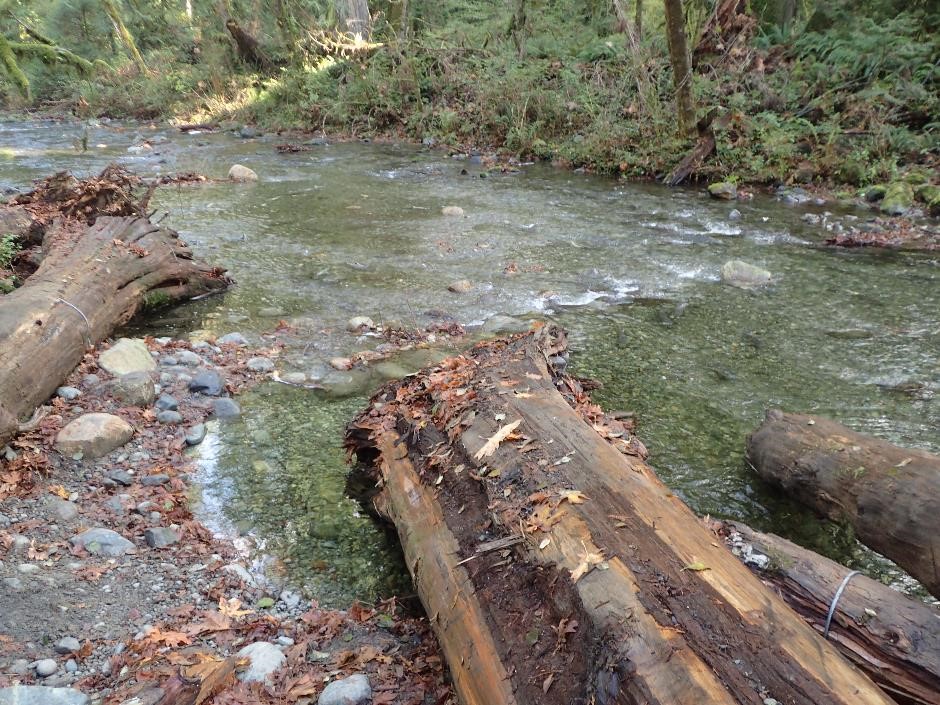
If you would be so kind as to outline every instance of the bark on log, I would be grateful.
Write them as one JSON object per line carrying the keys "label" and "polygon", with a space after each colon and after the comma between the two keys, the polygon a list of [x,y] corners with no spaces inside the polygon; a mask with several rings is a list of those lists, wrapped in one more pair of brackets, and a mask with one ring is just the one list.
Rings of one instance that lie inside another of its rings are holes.
{"label": "bark on log", "polygon": [[[87,349],[108,336],[115,328],[131,319],[142,307],[168,304],[223,289],[230,283],[222,271],[194,260],[191,252],[174,231],[152,224],[145,216],[97,216],[91,202],[103,207],[107,213],[120,210],[111,190],[103,192],[97,201],[87,182],[74,182],[73,189],[63,191],[63,201],[45,199],[43,189],[17,198],[22,203],[0,210],[0,222],[17,225],[17,233],[34,237],[41,233],[42,261],[21,287],[0,297],[0,433],[0,445],[16,432],[20,421],[47,399],[82,359]],[[73,212],[49,225],[50,213],[69,211],[63,204],[86,203],[88,210],[82,214],[95,223],[89,226]]]}
{"label": "bark on log", "polygon": [[761,477],[826,517],[849,522],[862,542],[891,559],[920,581],[931,594],[940,597],[940,457],[924,451],[900,448],[885,441],[858,433],[828,419],[770,410],[763,424],[747,439],[747,457]]}
{"label": "bark on log", "polygon": [[[935,606],[911,599],[891,588],[864,575],[855,574],[845,585],[832,616],[828,639],[847,658],[897,701],[906,705],[940,705],[940,612]],[[726,545],[817,632],[824,633],[828,612],[837,592],[851,571],[838,563],[775,535],[762,533],[736,522],[709,522],[711,529],[724,538]]]}
{"label": "bark on log", "polygon": [[555,375],[548,361],[565,350],[564,332],[550,325],[537,332],[488,344],[381,390],[348,429],[347,446],[371,472],[378,489],[374,507],[395,524],[413,577],[465,705],[582,703],[760,705],[768,696],[788,705],[860,703],[885,705],[892,702],[733,557],[639,457],[645,452],[626,424],[604,415],[574,378]]}

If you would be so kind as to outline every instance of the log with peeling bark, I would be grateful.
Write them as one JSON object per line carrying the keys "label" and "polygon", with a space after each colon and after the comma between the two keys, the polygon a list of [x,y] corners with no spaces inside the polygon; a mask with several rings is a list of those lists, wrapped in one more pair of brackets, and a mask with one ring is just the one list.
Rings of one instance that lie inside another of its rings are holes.
{"label": "log with peeling bark", "polygon": [[136,179],[111,167],[101,175],[81,182],[62,173],[40,184],[34,192],[17,197],[11,205],[0,209],[0,221],[25,244],[35,244],[31,257],[39,265],[20,288],[0,297],[0,430],[0,445],[14,435],[34,409],[48,398],[92,347],[146,306],[169,304],[225,289],[230,282],[223,270],[200,263],[174,231],[155,225],[141,212],[143,203],[132,195]]}
{"label": "log with peeling bark", "polygon": [[548,361],[565,351],[565,333],[552,325],[507,341],[492,342],[382,389],[348,428],[347,445],[376,484],[374,505],[398,530],[409,570],[435,630],[463,705],[533,704],[761,705],[767,697],[789,705],[889,704],[891,700],[757,579],[656,476],[641,456],[646,453],[627,423],[606,415],[590,400],[579,381],[557,373]]}
{"label": "log with peeling bark", "polygon": [[940,611],[937,606],[913,599],[879,582],[861,574],[854,574],[850,569],[778,536],[759,532],[739,522],[706,521],[708,526],[725,541],[726,545],[816,631],[823,635],[831,605],[836,602],[829,626],[828,640],[847,658],[897,701],[906,705],[940,705]]}
{"label": "log with peeling bark", "polygon": [[931,594],[940,597],[940,457],[925,451],[901,448],[885,441],[858,433],[829,419],[770,410],[762,424],[747,440],[747,454],[749,461],[761,477],[822,515],[838,521],[848,521],[853,527],[859,540],[894,561],[922,583]]}

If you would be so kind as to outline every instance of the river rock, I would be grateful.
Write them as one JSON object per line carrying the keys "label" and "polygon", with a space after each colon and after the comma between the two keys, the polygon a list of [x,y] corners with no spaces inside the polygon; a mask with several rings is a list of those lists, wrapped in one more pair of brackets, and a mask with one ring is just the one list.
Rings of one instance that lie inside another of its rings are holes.
{"label": "river rock", "polygon": [[191,367],[195,367],[200,365],[203,363],[203,359],[197,354],[189,350],[182,349],[184,350],[177,350],[175,354],[178,364]]}
{"label": "river rock", "polygon": [[462,279],[451,283],[447,288],[451,292],[461,294],[469,293],[473,288],[472,283],[466,279]]}
{"label": "river rock", "polygon": [[353,362],[350,358],[342,357],[335,357],[330,360],[330,366],[337,370],[343,371],[351,369],[353,366]]}
{"label": "river rock", "polygon": [[458,206],[450,205],[442,208],[441,213],[446,216],[452,216],[450,217],[460,216],[464,216],[464,210]]}
{"label": "river rock", "polygon": [[152,548],[163,548],[179,542],[179,535],[172,529],[167,527],[155,527],[146,529],[144,534],[145,542]]}
{"label": "river rock", "polygon": [[241,333],[233,332],[224,335],[217,339],[217,343],[221,345],[227,344],[231,344],[239,346],[246,346],[249,344],[247,339]]}
{"label": "river rock", "polygon": [[178,411],[178,401],[173,396],[166,394],[161,394],[159,398],[156,400],[155,407],[160,410]]}
{"label": "river rock", "polygon": [[220,419],[227,419],[236,418],[241,415],[241,410],[239,405],[232,399],[228,397],[215,399],[212,404],[214,417]]}
{"label": "river rock", "polygon": [[152,404],[156,395],[152,378],[148,372],[133,372],[119,376],[110,383],[110,392],[117,399],[131,406],[146,407]]}
{"label": "river rock", "polygon": [[67,401],[73,401],[82,395],[81,391],[75,387],[67,386],[64,386],[57,388],[55,395]]}
{"label": "river rock", "polygon": [[528,331],[530,327],[528,323],[519,319],[503,314],[494,314],[485,321],[482,327],[482,332],[490,334],[510,334]]}
{"label": "river rock", "polygon": [[199,373],[190,381],[189,386],[190,391],[197,392],[209,396],[218,396],[222,393],[224,385],[224,381],[219,373],[211,370],[207,370]]}
{"label": "river rock", "polygon": [[206,425],[201,423],[193,426],[186,431],[185,440],[186,445],[193,446],[200,444],[204,439],[207,433]]}
{"label": "river rock", "polygon": [[239,137],[246,139],[251,139],[256,138],[261,136],[261,132],[254,128],[246,125],[239,128],[238,133]]}
{"label": "river rock", "polygon": [[741,212],[737,209],[732,209],[728,214],[728,219],[733,221],[740,220],[742,216]]}
{"label": "river rock", "polygon": [[44,678],[53,675],[58,669],[58,665],[55,660],[50,658],[51,659],[42,659],[35,662],[34,666],[37,676]]}
{"label": "river rock", "polygon": [[292,384],[302,384],[306,383],[307,379],[307,375],[302,372],[291,372],[283,375],[282,379],[286,382]]}
{"label": "river rock", "polygon": [[873,185],[862,190],[861,194],[866,202],[873,203],[883,200],[887,191],[887,186],[883,184],[876,184],[878,185]]}
{"label": "river rock", "polygon": [[87,530],[70,538],[70,543],[74,546],[84,548],[89,554],[116,557],[123,555],[134,548],[134,544],[113,530],[99,527]]}
{"label": "river rock", "polygon": [[178,411],[168,410],[160,411],[156,414],[156,419],[159,423],[169,425],[174,425],[182,423],[183,419],[182,415]]}
{"label": "river rock", "polygon": [[255,182],[259,179],[258,175],[254,170],[239,164],[234,164],[230,169],[228,173],[228,177],[231,181],[238,182]]}
{"label": "river rock", "polygon": [[134,429],[126,421],[115,415],[103,413],[89,413],[74,419],[59,432],[56,438],[56,447],[61,453],[71,456],[81,453],[84,459],[98,458],[125,444],[134,435]]}
{"label": "river rock", "polygon": [[246,367],[250,370],[255,372],[264,373],[274,370],[275,366],[273,361],[266,357],[259,357],[251,357],[246,363]]}
{"label": "river rock", "polygon": [[54,649],[56,653],[64,655],[76,652],[81,648],[81,645],[77,638],[73,637],[65,637],[56,642]]}
{"label": "river rock", "polygon": [[348,320],[346,327],[348,331],[357,333],[366,330],[371,330],[375,328],[375,324],[371,318],[364,316],[356,316]]}
{"label": "river rock", "polygon": [[267,682],[272,674],[280,668],[286,661],[285,655],[276,645],[269,642],[256,642],[241,649],[236,658],[249,660],[248,667],[237,676],[242,682]]}
{"label": "river rock", "polygon": [[739,260],[732,260],[725,263],[721,269],[721,278],[724,283],[744,289],[752,289],[768,284],[771,280],[772,274],[767,270]]}
{"label": "river rock", "polygon": [[363,674],[356,674],[345,678],[337,680],[327,685],[317,700],[317,705],[364,705],[372,701],[372,693],[370,684],[367,676]]}
{"label": "river rock", "polygon": [[903,181],[898,181],[889,185],[880,206],[881,211],[887,215],[896,216],[901,216],[908,212],[913,205],[914,195],[913,189],[911,185]]}
{"label": "river rock", "polygon": [[52,497],[47,500],[47,505],[57,520],[68,523],[78,517],[79,510],[78,506],[74,503],[67,500],[56,497]]}
{"label": "river rock", "polygon": [[90,701],[89,696],[77,690],[69,688],[57,688],[34,685],[15,685],[11,687],[0,688],[0,704],[5,705],[87,705]]}
{"label": "river rock", "polygon": [[717,182],[709,185],[708,188],[709,195],[713,198],[723,200],[735,200],[737,197],[737,190],[736,185],[730,182]]}
{"label": "river rock", "polygon": [[142,486],[158,486],[166,484],[171,480],[170,476],[164,473],[155,473],[157,474],[146,475],[139,479]]}
{"label": "river rock", "polygon": [[110,348],[99,355],[98,366],[115,376],[119,376],[135,372],[150,372],[156,369],[156,363],[151,355],[149,350],[143,340],[137,339],[121,338]]}

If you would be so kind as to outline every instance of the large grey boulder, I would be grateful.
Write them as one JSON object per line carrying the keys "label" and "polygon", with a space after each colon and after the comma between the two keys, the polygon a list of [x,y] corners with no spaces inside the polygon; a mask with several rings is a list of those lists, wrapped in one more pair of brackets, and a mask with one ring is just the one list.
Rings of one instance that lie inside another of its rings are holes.
{"label": "large grey boulder", "polygon": [[135,372],[150,372],[156,369],[157,365],[145,343],[140,339],[121,338],[110,348],[99,355],[98,365],[114,376],[119,376]]}
{"label": "large grey boulder", "polygon": [[76,418],[60,430],[56,438],[56,448],[63,454],[73,456],[80,453],[84,459],[98,458],[127,443],[133,435],[134,431],[133,427],[118,416],[104,413],[89,413]]}
{"label": "large grey boulder", "polygon": [[113,530],[99,527],[87,530],[70,538],[70,543],[74,546],[84,548],[89,554],[116,557],[123,555],[134,548],[134,544]]}
{"label": "large grey boulder", "polygon": [[88,696],[75,689],[50,687],[31,685],[15,685],[11,687],[0,688],[0,705],[88,705],[90,700]]}
{"label": "large grey boulder", "polygon": [[755,289],[770,283],[772,275],[768,270],[739,260],[732,260],[725,263],[721,269],[721,277],[723,282],[732,286],[745,289]]}
{"label": "large grey boulder", "polygon": [[367,676],[362,674],[356,674],[333,682],[326,686],[318,698],[317,705],[364,705],[372,701],[372,693],[370,684]]}
{"label": "large grey boulder", "polygon": [[253,182],[258,181],[258,175],[254,170],[239,164],[234,164],[230,169],[228,173],[228,177],[231,181],[238,182]]}
{"label": "large grey boulder", "polygon": [[153,381],[149,373],[141,371],[122,375],[111,382],[110,387],[111,394],[117,399],[129,405],[140,407],[146,407],[153,403],[156,395]]}

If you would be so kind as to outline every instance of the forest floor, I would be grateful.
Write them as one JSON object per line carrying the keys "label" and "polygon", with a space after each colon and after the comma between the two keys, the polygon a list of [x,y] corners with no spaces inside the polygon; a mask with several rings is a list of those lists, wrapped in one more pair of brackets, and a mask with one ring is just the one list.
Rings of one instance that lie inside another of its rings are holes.
{"label": "forest floor", "polygon": [[[364,675],[374,703],[439,704],[454,702],[427,619],[402,616],[394,600],[370,606],[355,603],[347,610],[328,610],[290,590],[281,590],[246,569],[252,557],[235,537],[214,535],[192,514],[190,477],[195,465],[185,452],[188,444],[200,442],[208,417],[239,413],[236,403],[228,397],[264,377],[248,367],[248,360],[277,356],[277,332],[262,339],[266,348],[149,338],[145,342],[161,365],[161,398],[172,396],[178,415],[168,424],[157,408],[131,406],[114,398],[108,374],[97,365],[98,353],[89,353],[49,405],[49,412],[36,429],[14,439],[0,478],[0,693],[28,698],[18,702],[43,703],[56,696],[69,703],[91,703],[152,705],[157,702],[220,703],[313,703],[331,682],[335,692],[364,687]],[[96,461],[71,458],[55,450],[56,436],[69,421],[90,411],[116,414],[136,428],[132,441]],[[219,375],[221,397],[191,392],[187,383],[197,374]]]}

